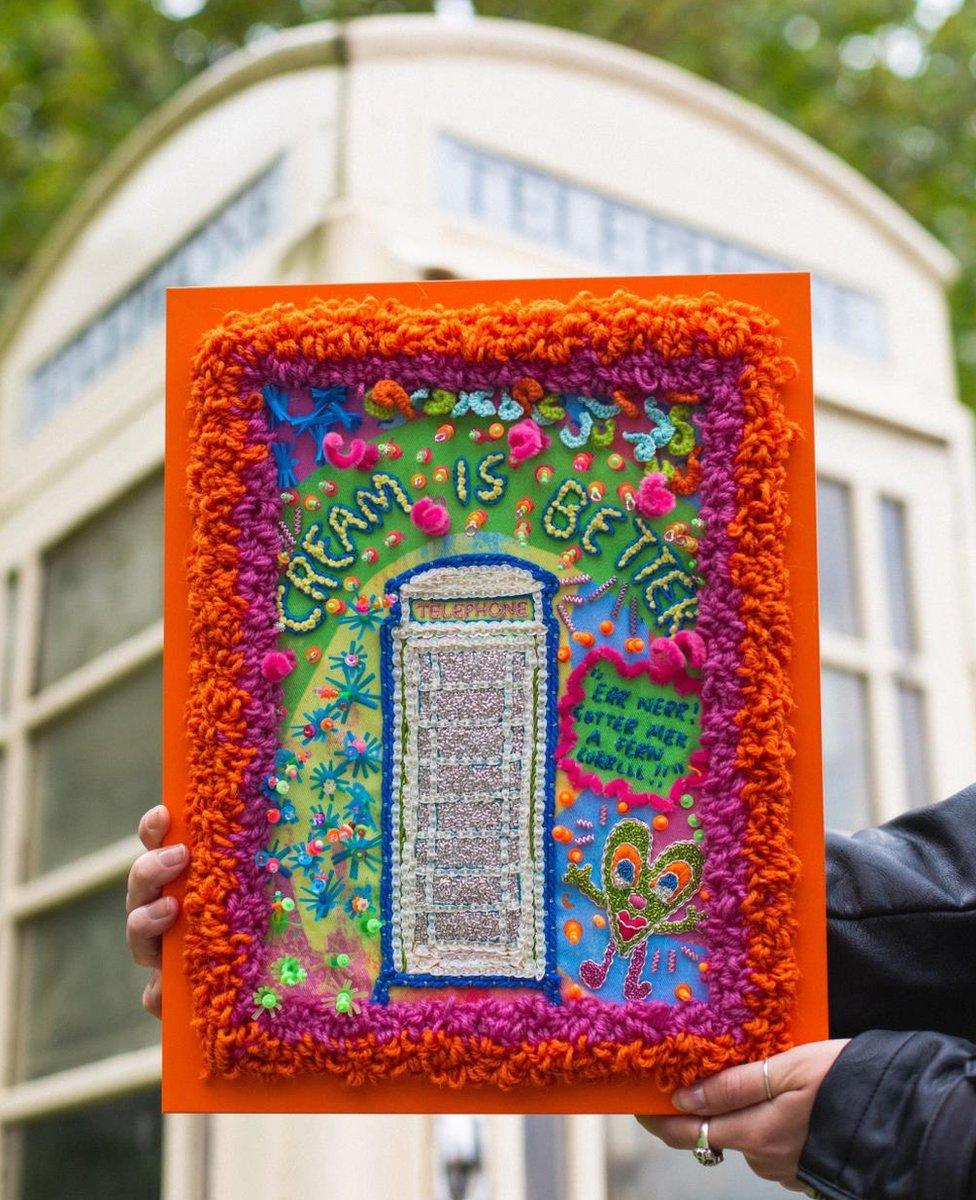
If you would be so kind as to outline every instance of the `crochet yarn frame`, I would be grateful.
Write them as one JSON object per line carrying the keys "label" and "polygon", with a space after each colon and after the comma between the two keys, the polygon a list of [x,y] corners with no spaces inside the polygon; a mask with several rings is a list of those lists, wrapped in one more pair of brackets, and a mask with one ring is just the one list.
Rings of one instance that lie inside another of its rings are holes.
{"label": "crochet yarn frame", "polygon": [[524,1109],[662,1109],[667,1091],[729,1064],[765,1057],[822,1032],[825,1024],[815,585],[807,279],[791,276],[384,286],[375,288],[178,290],[170,295],[167,509],[166,800],[192,849],[179,929],[166,942],[164,1101],[167,1109],[503,1109],[505,1089],[518,1088]]}

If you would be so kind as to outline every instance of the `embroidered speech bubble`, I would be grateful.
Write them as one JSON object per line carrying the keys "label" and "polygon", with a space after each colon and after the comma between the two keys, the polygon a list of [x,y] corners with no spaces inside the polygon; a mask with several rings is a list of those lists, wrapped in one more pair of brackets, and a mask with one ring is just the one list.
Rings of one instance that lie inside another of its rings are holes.
{"label": "embroidered speech bubble", "polygon": [[683,662],[680,666],[657,655],[630,663],[611,647],[592,649],[570,675],[566,692],[559,705],[560,737],[556,753],[557,762],[575,787],[626,802],[631,807],[651,806],[669,812],[690,783],[700,782],[697,768],[703,756],[699,748],[701,717],[700,678],[691,674]]}

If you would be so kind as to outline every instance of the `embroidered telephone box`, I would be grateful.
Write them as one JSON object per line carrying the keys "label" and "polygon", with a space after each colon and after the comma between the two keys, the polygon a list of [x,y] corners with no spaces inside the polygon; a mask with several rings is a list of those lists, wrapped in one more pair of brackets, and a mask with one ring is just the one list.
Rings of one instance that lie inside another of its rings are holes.
{"label": "embroidered telephone box", "polygon": [[383,968],[374,995],[385,999],[391,986],[536,986],[558,996],[548,903],[548,831],[552,826],[557,632],[550,609],[558,581],[550,574],[510,556],[457,556],[414,569],[387,585],[394,602],[383,636],[384,758],[383,838],[386,870]]}

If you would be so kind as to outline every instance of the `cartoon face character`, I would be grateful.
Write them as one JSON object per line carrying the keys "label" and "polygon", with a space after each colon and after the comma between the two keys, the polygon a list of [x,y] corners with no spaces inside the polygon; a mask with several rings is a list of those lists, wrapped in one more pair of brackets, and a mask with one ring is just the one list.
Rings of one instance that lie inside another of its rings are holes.
{"label": "cartoon face character", "polygon": [[692,896],[700,884],[702,864],[702,851],[692,842],[671,844],[653,863],[649,862],[650,850],[650,830],[643,821],[625,818],[612,828],[605,843],[602,865],[603,895],[613,937],[620,953],[624,954],[661,927],[667,916]]}

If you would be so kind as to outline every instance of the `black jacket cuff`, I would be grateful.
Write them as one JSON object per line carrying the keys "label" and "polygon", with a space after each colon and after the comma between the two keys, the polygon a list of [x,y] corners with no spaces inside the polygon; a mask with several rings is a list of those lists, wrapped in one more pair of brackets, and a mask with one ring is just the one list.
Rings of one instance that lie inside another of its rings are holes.
{"label": "black jacket cuff", "polygon": [[871,1031],[854,1038],[842,1052],[823,1081],[815,1101],[808,1137],[801,1157],[799,1178],[831,1200],[976,1200],[976,1047],[967,1041],[934,1033]]}

